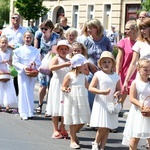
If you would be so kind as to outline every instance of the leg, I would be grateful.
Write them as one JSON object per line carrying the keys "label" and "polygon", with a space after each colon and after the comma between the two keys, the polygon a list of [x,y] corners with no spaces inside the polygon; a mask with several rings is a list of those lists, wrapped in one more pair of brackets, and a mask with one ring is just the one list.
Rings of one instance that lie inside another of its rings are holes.
{"label": "leg", "polygon": [[64,121],[64,117],[61,116],[61,123],[59,127],[60,132],[64,138],[68,138],[68,134],[66,129],[65,128]]}
{"label": "leg", "polygon": [[76,148],[76,149],[81,147],[76,143],[76,126],[78,125],[70,125],[70,137],[71,141],[70,146],[72,148]]}
{"label": "leg", "polygon": [[150,138],[148,138],[147,140],[148,142],[148,146],[147,144],[148,150],[150,150]]}
{"label": "leg", "polygon": [[39,92],[39,103],[37,109],[36,107],[36,112],[39,113],[43,112],[42,111],[42,107],[44,98],[46,94],[46,88],[48,87],[40,85]]}
{"label": "leg", "polygon": [[109,130],[108,128],[105,128],[103,132],[104,132],[104,134],[101,140],[100,147],[100,149],[104,149],[108,138]]}
{"label": "leg", "polygon": [[70,127],[70,135],[71,143],[77,142],[76,141],[76,130],[75,132],[76,125],[70,125],[69,129]]}
{"label": "leg", "polygon": [[139,138],[134,138],[132,137],[130,141],[129,150],[137,150],[137,145],[139,141]]}
{"label": "leg", "polygon": [[39,105],[43,104],[43,100],[46,94],[46,92],[47,86],[40,86],[39,93]]}
{"label": "leg", "polygon": [[59,116],[52,116],[52,120],[54,132],[53,133],[52,138],[62,138],[62,136],[59,131],[58,128]]}
{"label": "leg", "polygon": [[80,131],[79,130],[85,125],[83,124],[78,124],[77,126],[76,124],[75,131],[76,133]]}

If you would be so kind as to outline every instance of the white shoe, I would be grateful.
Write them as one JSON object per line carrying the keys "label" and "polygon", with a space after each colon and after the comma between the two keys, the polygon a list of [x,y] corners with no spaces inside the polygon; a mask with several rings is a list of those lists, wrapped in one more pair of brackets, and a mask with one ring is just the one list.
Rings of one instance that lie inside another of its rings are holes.
{"label": "white shoe", "polygon": [[80,145],[78,145],[78,144],[74,142],[75,143],[71,143],[70,146],[71,148],[76,149],[80,149]]}
{"label": "white shoe", "polygon": [[28,120],[28,117],[21,117],[21,120]]}
{"label": "white shoe", "polygon": [[98,146],[99,148],[99,144],[95,142],[92,142],[92,150],[99,150]]}

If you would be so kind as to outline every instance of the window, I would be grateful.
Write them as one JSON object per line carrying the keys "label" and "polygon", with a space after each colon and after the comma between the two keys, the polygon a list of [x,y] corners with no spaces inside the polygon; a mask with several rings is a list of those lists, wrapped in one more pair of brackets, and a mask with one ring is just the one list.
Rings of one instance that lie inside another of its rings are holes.
{"label": "window", "polygon": [[76,29],[77,28],[78,22],[78,13],[79,9],[77,5],[76,5],[74,6],[73,7],[73,25]]}
{"label": "window", "polygon": [[93,19],[94,13],[94,6],[93,5],[89,5],[88,8],[88,14],[87,19],[89,20]]}

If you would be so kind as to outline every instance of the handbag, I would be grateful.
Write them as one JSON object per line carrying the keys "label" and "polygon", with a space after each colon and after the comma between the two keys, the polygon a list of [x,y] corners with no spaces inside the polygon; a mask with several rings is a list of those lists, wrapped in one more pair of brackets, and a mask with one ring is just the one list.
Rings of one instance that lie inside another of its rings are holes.
{"label": "handbag", "polygon": [[48,52],[44,57],[42,60],[42,63],[40,67],[39,68],[39,72],[46,75],[50,75],[51,73],[50,68],[49,70],[50,63],[52,59],[52,58],[56,55],[50,52]]}
{"label": "handbag", "polygon": [[[149,100],[150,96],[147,96],[143,101],[142,105],[141,112],[144,116],[149,117],[150,115],[150,98]],[[143,107],[146,106],[148,107]]]}
{"label": "handbag", "polygon": [[122,106],[121,103],[118,103],[118,99],[114,98],[113,102],[108,102],[107,104],[107,108],[109,112],[109,113],[113,114],[117,114],[122,110]]}
{"label": "handbag", "polygon": [[10,75],[14,77],[15,77],[19,74],[18,73],[15,68],[14,66],[9,66]]}

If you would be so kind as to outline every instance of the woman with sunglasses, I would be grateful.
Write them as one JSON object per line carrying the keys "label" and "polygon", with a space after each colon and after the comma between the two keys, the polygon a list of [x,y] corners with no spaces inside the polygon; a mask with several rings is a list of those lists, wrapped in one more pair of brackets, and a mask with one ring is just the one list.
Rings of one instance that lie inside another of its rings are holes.
{"label": "woman with sunglasses", "polygon": [[[51,51],[53,45],[57,45],[57,43],[60,39],[60,35],[56,34],[58,33],[53,32],[54,26],[51,20],[45,20],[40,26],[40,27],[42,34],[42,35],[40,39],[41,58],[42,60],[46,54]],[[43,100],[46,94],[46,90],[49,85],[50,80],[50,76],[49,75],[45,75],[41,73],[39,73],[38,78],[40,86],[39,93],[39,102],[38,106],[36,110],[37,113],[41,113],[42,111]]]}

